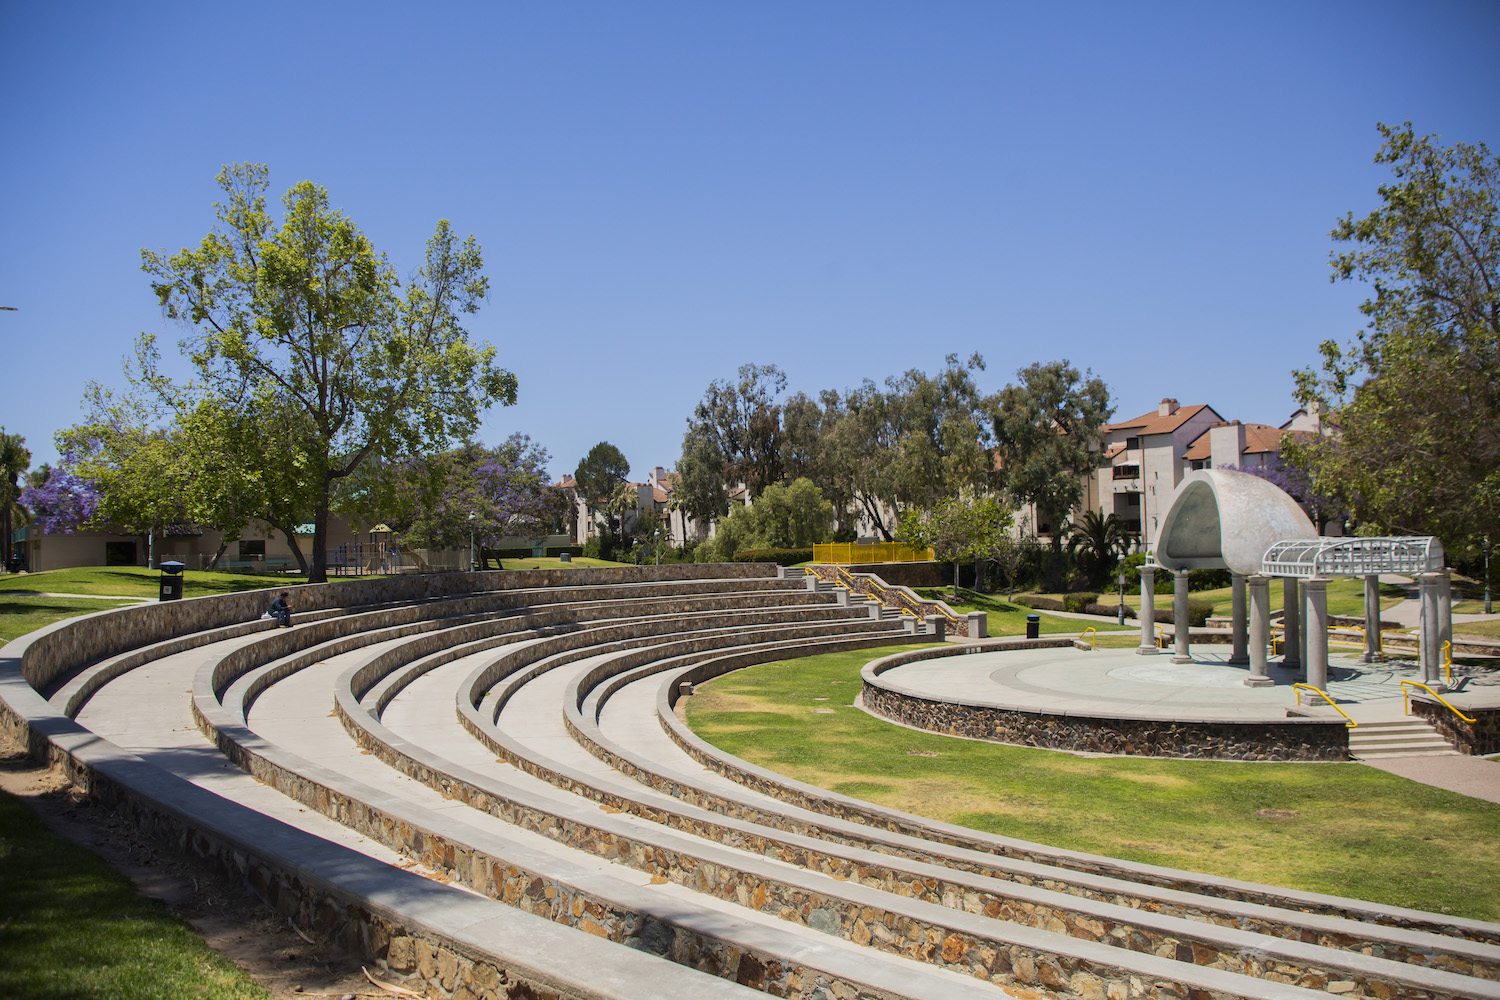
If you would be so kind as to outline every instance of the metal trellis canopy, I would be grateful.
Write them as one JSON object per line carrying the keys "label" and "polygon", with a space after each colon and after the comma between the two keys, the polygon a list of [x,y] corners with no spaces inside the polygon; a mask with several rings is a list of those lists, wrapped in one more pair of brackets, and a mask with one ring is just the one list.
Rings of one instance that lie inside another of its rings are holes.
{"label": "metal trellis canopy", "polygon": [[1440,541],[1430,536],[1363,538],[1359,537],[1291,539],[1274,543],[1264,556],[1261,571],[1262,575],[1306,579],[1314,577],[1361,576],[1389,573],[1408,575],[1442,571],[1444,563],[1444,554]]}

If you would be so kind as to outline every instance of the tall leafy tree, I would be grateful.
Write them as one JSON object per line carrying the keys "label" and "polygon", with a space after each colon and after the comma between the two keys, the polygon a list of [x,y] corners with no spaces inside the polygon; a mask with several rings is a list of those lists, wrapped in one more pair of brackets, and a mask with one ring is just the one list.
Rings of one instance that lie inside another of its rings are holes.
{"label": "tall leafy tree", "polygon": [[941,498],[958,496],[963,490],[982,492],[994,485],[994,466],[990,451],[990,430],[973,376],[985,366],[978,353],[965,361],[954,355],[946,357],[946,366],[935,378],[915,369],[887,380],[883,389],[868,380],[839,399],[836,394],[824,393],[823,429],[818,451],[822,475],[831,481],[826,491],[834,497],[849,497],[888,541],[908,508],[928,509]]}
{"label": "tall leafy tree", "polygon": [[584,502],[591,515],[602,512],[611,517],[616,509],[622,505],[621,495],[630,471],[629,462],[618,448],[608,442],[600,442],[594,446],[576,468],[574,474],[577,493]]}
{"label": "tall leafy tree", "polygon": [[306,181],[293,186],[284,197],[280,223],[267,210],[268,171],[263,165],[227,166],[218,177],[226,199],[216,206],[218,223],[201,243],[172,255],[143,250],[142,263],[167,317],[191,330],[182,347],[196,368],[202,393],[235,408],[257,398],[282,400],[290,417],[265,449],[299,472],[313,499],[312,582],[326,580],[327,521],[337,483],[377,454],[413,454],[442,448],[469,435],[490,403],[513,404],[517,389],[515,376],[495,365],[495,348],[471,343],[462,318],[476,312],[488,289],[480,248],[472,237],[460,242],[444,219],[427,244],[424,263],[405,284],[352,220],[331,206],[326,190]]}
{"label": "tall leafy tree", "polygon": [[1322,369],[1296,372],[1299,399],[1327,403],[1337,436],[1291,442],[1285,449],[1288,461],[1309,471],[1316,491],[1342,499],[1360,522],[1393,532],[1437,535],[1453,550],[1477,547],[1481,536],[1500,534],[1500,162],[1483,143],[1442,145],[1436,136],[1417,136],[1409,122],[1399,126],[1378,125],[1384,141],[1374,161],[1391,169],[1392,180],[1378,188],[1380,206],[1362,219],[1349,214],[1330,233],[1345,248],[1331,253],[1332,280],[1366,282],[1373,294],[1359,307],[1367,322],[1351,344],[1322,343]]}
{"label": "tall leafy tree", "polygon": [[[1082,499],[1083,479],[1096,467],[1102,439],[1101,428],[1113,413],[1106,384],[1090,372],[1081,373],[1066,360],[1043,364],[1038,362],[1017,371],[1018,380],[992,397],[988,404],[1003,486],[1017,505],[1033,505],[1038,513],[1061,519]],[[1062,532],[1053,531],[1054,551],[1061,550]]]}
{"label": "tall leafy tree", "polygon": [[744,482],[753,501],[769,485],[780,480],[783,474],[781,406],[776,400],[785,388],[786,376],[778,366],[746,364],[738,369],[738,381],[718,380],[712,382],[695,408],[688,432],[709,436],[726,462],[721,475],[726,483]]}
{"label": "tall leafy tree", "polygon": [[669,507],[685,514],[682,543],[686,545],[686,520],[691,518],[703,526],[722,518],[729,512],[729,497],[724,475],[726,461],[712,438],[690,430],[684,439],[682,454],[676,466],[676,478]]}

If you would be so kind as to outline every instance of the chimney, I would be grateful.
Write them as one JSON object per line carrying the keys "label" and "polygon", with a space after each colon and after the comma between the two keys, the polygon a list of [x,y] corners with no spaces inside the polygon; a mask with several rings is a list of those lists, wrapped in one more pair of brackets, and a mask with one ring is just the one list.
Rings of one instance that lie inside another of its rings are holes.
{"label": "chimney", "polygon": [[1242,468],[1242,459],[1246,443],[1245,427],[1239,420],[1217,423],[1210,428],[1210,468],[1227,467]]}
{"label": "chimney", "polygon": [[1161,417],[1169,416],[1176,412],[1179,408],[1179,404],[1177,400],[1172,398],[1164,398],[1160,403],[1158,412]]}

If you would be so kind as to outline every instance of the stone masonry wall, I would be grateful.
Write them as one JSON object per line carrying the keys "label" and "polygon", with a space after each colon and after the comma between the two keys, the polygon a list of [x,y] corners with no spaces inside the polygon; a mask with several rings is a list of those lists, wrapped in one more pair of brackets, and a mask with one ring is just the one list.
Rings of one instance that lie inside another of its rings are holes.
{"label": "stone masonry wall", "polygon": [[1467,723],[1446,707],[1419,695],[1412,696],[1410,703],[1413,712],[1433,725],[1440,735],[1463,754],[1477,756],[1500,753],[1500,710],[1465,709],[1465,714],[1475,719],[1474,723]]}

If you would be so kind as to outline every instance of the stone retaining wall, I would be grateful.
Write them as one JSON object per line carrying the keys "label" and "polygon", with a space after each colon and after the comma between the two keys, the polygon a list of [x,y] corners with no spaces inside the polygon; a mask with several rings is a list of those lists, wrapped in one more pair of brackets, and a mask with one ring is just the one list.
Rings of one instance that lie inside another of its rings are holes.
{"label": "stone retaining wall", "polygon": [[1446,707],[1417,693],[1409,699],[1412,711],[1433,725],[1440,735],[1463,754],[1476,756],[1500,753],[1500,709],[1464,709],[1465,714],[1475,719],[1475,723],[1468,723]]}

